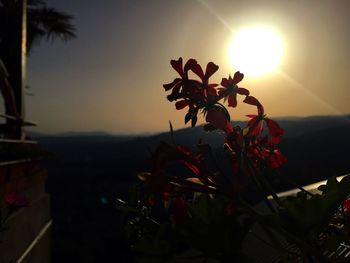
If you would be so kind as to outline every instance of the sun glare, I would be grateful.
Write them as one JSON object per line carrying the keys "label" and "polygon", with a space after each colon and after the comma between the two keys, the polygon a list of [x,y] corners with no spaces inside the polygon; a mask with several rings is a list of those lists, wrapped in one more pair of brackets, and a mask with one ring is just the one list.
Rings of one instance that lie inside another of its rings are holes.
{"label": "sun glare", "polygon": [[230,65],[236,70],[238,70],[247,75],[256,77],[271,72],[277,68],[281,60],[283,53],[282,41],[275,32],[268,28],[264,27],[253,27],[243,29],[237,32],[234,36],[229,47],[229,57],[228,57]]}

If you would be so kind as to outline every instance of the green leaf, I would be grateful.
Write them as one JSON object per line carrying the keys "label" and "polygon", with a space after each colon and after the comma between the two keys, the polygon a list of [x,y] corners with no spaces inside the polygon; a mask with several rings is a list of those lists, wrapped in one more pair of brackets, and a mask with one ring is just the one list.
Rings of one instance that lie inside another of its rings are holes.
{"label": "green leaf", "polygon": [[[171,237],[174,237],[170,224],[161,224],[158,229],[151,239],[149,237],[140,239],[134,246],[133,249],[137,253],[141,254],[139,258],[144,260],[147,259],[152,261],[145,261],[147,262],[156,262],[160,259],[163,259],[159,262],[163,262],[172,257],[174,254],[176,244],[176,240]],[[143,260],[138,262],[144,262]]]}
{"label": "green leaf", "polygon": [[240,214],[238,213],[233,216],[231,215],[227,215],[226,208],[230,201],[225,196],[216,195],[212,197],[207,194],[201,194],[189,207],[189,211],[190,217],[183,224],[175,226],[181,240],[182,240],[191,247],[201,251],[205,256],[220,259],[224,255],[229,255],[233,258],[241,254],[242,242],[252,225],[252,222],[241,217],[239,221],[237,219]]}
{"label": "green leaf", "polygon": [[322,195],[315,195],[306,200],[304,195],[299,194],[296,196],[291,196],[286,198],[282,201],[284,209],[280,211],[280,215],[276,218],[280,225],[281,225],[287,230],[305,240],[312,240],[318,237],[319,234],[325,229],[345,198],[350,194],[350,177],[348,176],[343,178],[341,182],[338,182],[335,177],[328,179],[327,184],[318,188],[322,191]]}
{"label": "green leaf", "polygon": [[199,196],[198,197],[190,207],[190,211],[194,216],[198,218],[203,222],[207,224],[210,222],[210,212],[209,210],[211,206],[210,202],[210,198],[208,194],[203,194]]}

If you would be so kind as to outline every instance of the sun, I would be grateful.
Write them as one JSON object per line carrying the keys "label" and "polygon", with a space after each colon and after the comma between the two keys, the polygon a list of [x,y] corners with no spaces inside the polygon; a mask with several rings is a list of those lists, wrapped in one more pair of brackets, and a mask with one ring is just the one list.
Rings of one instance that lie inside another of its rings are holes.
{"label": "sun", "polygon": [[240,71],[246,75],[255,77],[269,73],[275,70],[280,63],[283,53],[283,46],[280,37],[271,29],[267,27],[249,27],[251,28],[246,28],[239,31],[235,34],[230,44],[228,57],[230,65],[236,70]]}

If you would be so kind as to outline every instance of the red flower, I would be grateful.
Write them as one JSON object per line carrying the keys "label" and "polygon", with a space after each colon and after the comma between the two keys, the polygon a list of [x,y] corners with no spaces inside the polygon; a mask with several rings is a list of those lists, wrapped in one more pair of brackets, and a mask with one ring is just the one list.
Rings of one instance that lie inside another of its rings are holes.
{"label": "red flower", "polygon": [[229,133],[233,130],[229,121],[227,115],[221,107],[213,107],[212,109],[208,110],[206,117],[206,121],[213,125],[216,129],[219,129],[223,131],[228,134]]}
{"label": "red flower", "polygon": [[248,176],[253,172],[259,171],[262,164],[265,164],[272,169],[275,169],[286,163],[287,161],[286,157],[276,148],[276,144],[270,140],[269,141],[267,136],[263,137],[258,137],[247,136],[248,134],[243,130],[237,126],[226,138],[225,146],[229,151],[231,155],[232,166],[234,174],[242,174]]}
{"label": "red flower", "polygon": [[[216,88],[217,84],[209,84],[209,79],[219,68],[217,65],[212,62],[209,62],[207,65],[205,75],[200,65],[198,64],[194,65],[191,69],[201,80],[202,81],[202,85],[205,91],[210,94],[214,96],[216,96],[216,91],[215,86]],[[207,96],[207,94],[204,95]]]}
{"label": "red flower", "polygon": [[239,94],[247,96],[249,95],[249,91],[247,89],[241,88],[240,88],[236,85],[243,79],[244,75],[237,71],[234,75],[233,79],[230,74],[228,79],[224,78],[222,80],[221,84],[223,87],[218,89],[219,99],[224,98],[226,99],[224,100],[228,100],[228,106],[232,107],[236,107],[237,105],[237,94]]}
{"label": "red flower", "polygon": [[248,121],[249,135],[256,137],[262,134],[263,128],[263,124],[262,120],[263,120],[260,115],[247,115],[247,117],[252,118]]}
{"label": "red flower", "polygon": [[274,144],[270,149],[266,148],[264,152],[264,154],[267,159],[268,164],[271,169],[276,169],[283,165],[283,164],[287,163],[287,158],[283,155],[279,149],[274,148]]}
{"label": "red flower", "polygon": [[259,116],[260,115],[264,115],[264,109],[262,105],[255,97],[251,96],[247,96],[244,100],[243,102],[244,102],[251,105],[256,106],[257,106]]}
{"label": "red flower", "polygon": [[252,105],[257,106],[258,111],[258,115],[247,115],[250,119],[248,123],[249,131],[249,135],[255,137],[256,137],[262,134],[263,128],[263,122],[265,122],[271,137],[271,142],[276,144],[280,141],[284,131],[278,124],[278,123],[271,119],[267,118],[265,114],[264,113],[264,109],[260,102],[254,97],[252,96],[247,96],[244,102]]}
{"label": "red flower", "polygon": [[271,119],[265,117],[264,120],[268,128],[269,132],[269,133],[271,136],[271,142],[275,144],[279,143],[283,134],[284,134],[284,130],[279,126],[277,122],[276,122]]}
{"label": "red flower", "polygon": [[188,213],[187,204],[183,197],[179,196],[176,196],[172,202],[170,208],[172,211],[173,216],[176,223],[176,224],[180,224],[184,222],[188,217]]}
{"label": "red flower", "polygon": [[167,97],[169,101],[173,101],[182,98],[186,98],[187,96],[188,98],[187,93],[196,92],[197,87],[199,83],[197,82],[199,81],[189,80],[188,75],[188,71],[194,67],[196,64],[197,66],[197,61],[193,59],[189,59],[186,63],[184,67],[183,66],[183,61],[181,57],[177,60],[171,60],[171,64],[173,68],[177,71],[181,78],[175,78],[172,83],[164,84],[163,86],[166,91],[171,90],[173,92],[169,95]]}
{"label": "red flower", "polygon": [[244,138],[242,129],[238,126],[236,126],[234,130],[227,135],[226,140],[224,145],[225,147],[229,152],[231,156],[232,165],[233,173],[238,175],[241,170],[245,174],[244,170],[242,166],[242,157],[244,156],[244,152],[243,152],[245,148],[244,145]]}
{"label": "red flower", "polygon": [[344,210],[345,214],[350,217],[350,199],[345,199],[347,200],[343,201],[343,205],[342,203]]}
{"label": "red flower", "polygon": [[197,64],[197,61],[193,59],[189,59],[186,63],[184,67],[183,66],[183,61],[181,57],[176,61],[177,60],[171,60],[171,64],[172,66],[178,73],[181,77],[182,78],[175,78],[173,82],[166,84],[163,85],[163,86],[166,91],[171,89],[178,85],[180,85],[182,80],[184,80],[188,79],[188,72],[193,66]]}
{"label": "red flower", "polygon": [[180,163],[194,173],[196,176],[201,177],[202,155],[194,155],[191,150],[184,146],[174,146],[169,144],[165,142],[161,142],[152,157],[153,162],[153,166],[151,172],[147,173],[141,173],[138,175],[139,179],[146,182],[151,189],[156,192],[160,193],[164,196],[169,196],[174,187],[170,176],[164,174],[167,170],[169,164]]}
{"label": "red flower", "polygon": [[182,109],[188,105],[189,105],[188,101],[184,100],[180,100],[182,101],[177,101],[175,104],[176,109],[178,110]]}
{"label": "red flower", "polygon": [[194,65],[191,69],[203,82],[207,82],[208,80],[219,68],[217,65],[212,62],[209,62],[207,65],[205,74],[204,74],[202,69],[200,65],[198,64]]}
{"label": "red flower", "polygon": [[177,146],[176,148],[180,155],[181,155],[180,160],[181,164],[182,163],[196,175],[199,175],[200,173],[200,161],[197,157],[192,154],[191,150],[184,146]]}
{"label": "red flower", "polygon": [[23,196],[16,194],[18,193],[12,192],[14,193],[6,194],[3,199],[5,203],[9,209],[13,210],[17,210],[21,208],[29,206],[29,200]]}

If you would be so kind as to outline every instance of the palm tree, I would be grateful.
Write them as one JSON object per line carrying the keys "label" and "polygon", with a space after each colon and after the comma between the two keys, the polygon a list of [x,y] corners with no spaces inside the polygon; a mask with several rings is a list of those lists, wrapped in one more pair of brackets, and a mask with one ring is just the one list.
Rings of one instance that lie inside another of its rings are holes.
{"label": "palm tree", "polygon": [[[21,22],[23,16],[22,7],[26,2],[26,19],[27,23],[26,32],[26,54],[29,55],[33,49],[34,46],[39,44],[44,37],[47,40],[54,40],[57,38],[66,41],[75,37],[75,27],[71,24],[72,16],[53,8],[47,7],[45,0],[21,0],[0,0],[0,57],[5,64],[10,74],[10,83],[12,84],[13,94],[11,90],[11,99],[15,100],[16,107],[21,117],[23,117],[22,88],[25,81],[23,77],[25,73],[25,67],[22,67],[22,55],[21,50],[22,38],[21,34],[22,26]],[[13,123],[12,119],[7,119],[7,125],[17,127],[17,122]],[[21,127],[15,131],[17,137],[21,138]]]}
{"label": "palm tree", "polygon": [[[30,54],[34,46],[40,44],[42,39],[51,40],[59,39],[66,41],[75,37],[75,28],[70,21],[74,18],[70,15],[47,6],[44,0],[27,0],[27,54]],[[10,72],[11,72],[13,57],[14,59],[19,35],[18,31],[20,27],[18,26],[21,14],[19,6],[22,0],[0,0],[0,56],[7,66]]]}

